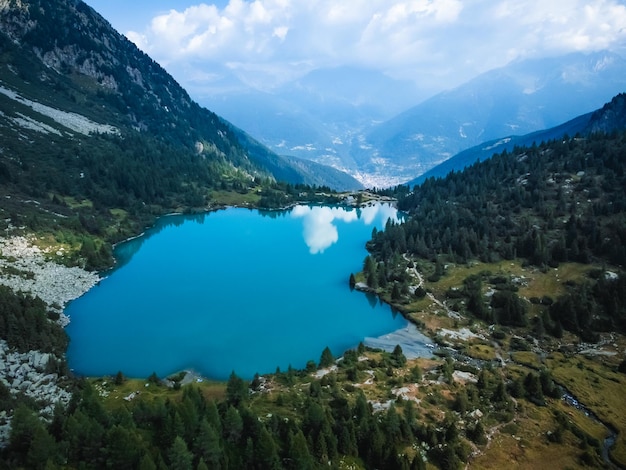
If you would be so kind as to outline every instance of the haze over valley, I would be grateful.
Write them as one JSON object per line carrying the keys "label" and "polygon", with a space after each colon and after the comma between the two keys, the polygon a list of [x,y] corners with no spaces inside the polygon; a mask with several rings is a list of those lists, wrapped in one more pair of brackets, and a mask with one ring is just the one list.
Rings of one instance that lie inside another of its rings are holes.
{"label": "haze over valley", "polygon": [[623,90],[626,65],[624,58],[623,5],[609,3],[581,2],[564,6],[533,1],[484,5],[479,2],[369,2],[359,7],[330,5],[323,1],[306,4],[282,4],[269,1],[198,4],[182,1],[163,7],[155,5],[131,21],[115,12],[115,2],[92,1],[118,29],[167,68],[198,102],[219,114],[279,154],[311,160],[346,172],[368,187],[386,187],[411,180],[459,152],[489,140],[550,128],[597,109]]}

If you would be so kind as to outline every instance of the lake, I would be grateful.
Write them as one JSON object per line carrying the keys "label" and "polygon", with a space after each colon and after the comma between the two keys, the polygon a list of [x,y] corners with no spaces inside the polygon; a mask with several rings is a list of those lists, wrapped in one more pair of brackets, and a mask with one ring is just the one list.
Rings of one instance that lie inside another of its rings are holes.
{"label": "lake", "polygon": [[378,204],[358,209],[322,206],[297,206],[290,210],[269,212],[234,208],[193,216],[177,215],[163,217],[144,235],[116,246],[117,267],[92,290],[69,304],[64,312],[70,316],[68,362],[76,374],[91,376],[113,375],[119,370],[129,377],[146,377],[155,371],[160,378],[184,369],[191,369],[208,378],[223,380],[233,371],[245,378],[290,367],[303,368],[308,360],[319,361],[322,350],[328,345],[335,356],[357,346],[364,338],[380,336],[407,326],[407,321],[373,296],[351,290],[348,281],[350,273],[360,272],[366,254],[365,243],[371,238],[372,228],[382,229],[389,218],[397,220],[399,214],[392,205]]}

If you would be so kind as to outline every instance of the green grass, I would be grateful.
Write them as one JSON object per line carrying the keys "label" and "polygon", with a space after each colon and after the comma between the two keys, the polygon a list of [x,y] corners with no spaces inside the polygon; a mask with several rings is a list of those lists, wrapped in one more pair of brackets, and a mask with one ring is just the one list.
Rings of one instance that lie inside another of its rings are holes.
{"label": "green grass", "polygon": [[223,191],[215,191],[211,193],[212,204],[213,203],[217,205],[232,206],[246,206],[248,205],[253,206],[257,204],[260,199],[260,196],[254,192],[243,194],[237,192]]}
{"label": "green grass", "polygon": [[[115,409],[136,400],[153,400],[158,398],[176,400],[182,396],[182,388],[177,389],[161,385],[150,383],[145,379],[125,379],[123,383],[118,385],[114,383],[114,377],[90,378],[91,383],[100,394],[106,407],[110,409]],[[199,388],[207,399],[221,400],[225,397],[226,383],[222,382],[210,381],[206,381],[192,385]],[[136,395],[130,400],[125,400],[133,394]]]}
{"label": "green grass", "polygon": [[494,346],[478,344],[474,344],[469,346],[466,350],[466,354],[471,357],[474,358],[487,361],[495,360],[496,358]]}
{"label": "green grass", "polygon": [[565,386],[588,408],[602,420],[609,423],[617,429],[619,433],[611,455],[620,466],[626,466],[626,376],[615,372],[593,360],[580,356],[567,357],[560,353],[553,353],[546,360],[554,378]]}
{"label": "green grass", "polygon": [[117,219],[124,219],[128,216],[128,212],[126,210],[118,208],[114,208],[109,210],[110,214]]}
{"label": "green grass", "polygon": [[85,199],[78,200],[73,197],[69,196],[65,196],[63,199],[65,203],[69,207],[73,210],[82,208],[86,208],[93,209],[93,204],[91,200]]}
{"label": "green grass", "polygon": [[531,278],[528,286],[520,288],[519,294],[527,298],[548,296],[554,299],[565,293],[565,282],[568,281],[580,282],[585,278],[587,273],[595,267],[592,265],[584,265],[576,263],[565,263],[554,269],[549,269],[545,274],[538,270],[533,270],[526,273],[526,276]]}
{"label": "green grass", "polygon": [[538,357],[536,353],[529,351],[517,351],[511,353],[511,358],[516,362],[536,369],[541,366],[540,358]]}

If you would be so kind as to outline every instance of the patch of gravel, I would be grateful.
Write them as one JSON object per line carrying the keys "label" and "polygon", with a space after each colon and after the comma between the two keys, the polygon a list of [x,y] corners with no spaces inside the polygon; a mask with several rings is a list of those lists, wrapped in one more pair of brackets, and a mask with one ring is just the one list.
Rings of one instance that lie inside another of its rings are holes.
{"label": "patch of gravel", "polygon": [[[29,107],[36,112],[52,119],[61,125],[73,131],[86,135],[93,133],[119,133],[118,129],[110,125],[97,123],[80,114],[59,110],[25,98],[10,89],[0,86],[0,92],[9,98]],[[30,129],[34,122],[27,122]],[[46,126],[40,123],[39,126]]]}
{"label": "patch of gravel", "polygon": [[55,305],[60,307],[61,312],[68,302],[81,296],[98,283],[101,279],[97,273],[87,271],[78,267],[67,267],[44,258],[45,253],[23,236],[15,236],[7,238],[0,238],[0,284],[7,286],[17,292],[29,293],[34,296],[38,296],[51,307]]}

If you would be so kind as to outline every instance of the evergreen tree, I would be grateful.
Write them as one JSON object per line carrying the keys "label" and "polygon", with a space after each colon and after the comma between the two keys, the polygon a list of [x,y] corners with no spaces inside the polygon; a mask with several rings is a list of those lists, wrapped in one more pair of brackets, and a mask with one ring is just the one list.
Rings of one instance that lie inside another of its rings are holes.
{"label": "evergreen tree", "polygon": [[188,449],[187,445],[183,439],[178,435],[174,440],[174,442],[168,452],[169,462],[169,468],[172,470],[192,470],[193,455]]}
{"label": "evergreen tree", "polygon": [[524,380],[524,386],[527,398],[534,403],[541,406],[545,405],[545,400],[542,389],[540,380],[538,376],[532,372],[529,372]]}
{"label": "evergreen tree", "polygon": [[32,439],[27,454],[26,463],[28,468],[37,469],[43,469],[49,467],[50,462],[57,460],[59,453],[57,447],[57,443],[47,430],[42,426],[38,426],[34,429]]}
{"label": "evergreen tree", "polygon": [[241,416],[238,410],[232,406],[229,406],[224,417],[223,424],[223,430],[224,436],[227,441],[231,443],[236,443],[240,439],[243,429],[243,421]]}
{"label": "evergreen tree", "polygon": [[154,461],[149,453],[145,453],[140,462],[139,466],[139,470],[157,470],[157,467]]}
{"label": "evergreen tree", "polygon": [[399,344],[395,346],[393,352],[392,350],[391,356],[392,362],[395,367],[403,367],[405,366],[407,361],[406,357],[403,352],[401,347]]}
{"label": "evergreen tree", "polygon": [[249,395],[248,388],[244,380],[237,376],[234,371],[233,371],[229,377],[227,384],[226,393],[226,398],[228,403],[236,407],[241,403],[247,401]]}
{"label": "evergreen tree", "polygon": [[455,398],[454,406],[454,410],[462,414],[466,413],[469,407],[469,401],[466,389],[462,388]]}
{"label": "evergreen tree", "polygon": [[280,461],[278,455],[278,448],[273,438],[264,425],[262,427],[255,446],[255,459],[257,462],[258,468],[273,470],[281,468]]}
{"label": "evergreen tree", "polygon": [[332,366],[334,363],[335,359],[331,351],[330,351],[329,347],[327,347],[323,350],[319,363],[320,367],[324,368]]}
{"label": "evergreen tree", "polygon": [[391,296],[392,301],[398,302],[397,301],[401,300],[402,297],[399,284],[395,281],[393,284]]}
{"label": "evergreen tree", "polygon": [[385,424],[386,432],[388,439],[394,442],[398,442],[401,438],[401,419],[397,412],[394,404],[392,403],[388,409],[385,418]]}
{"label": "evergreen tree", "polygon": [[288,458],[289,468],[296,470],[311,470],[315,468],[315,462],[309,451],[306,440],[302,432],[299,428],[296,433],[291,435],[289,439]]}
{"label": "evergreen tree", "polygon": [[143,445],[141,438],[134,429],[129,429],[115,425],[108,430],[105,437],[107,453],[107,466],[112,468],[127,469],[132,469],[137,467],[141,460]]}
{"label": "evergreen tree", "polygon": [[200,457],[206,465],[210,466],[213,469],[219,470],[221,468],[222,450],[219,435],[217,431],[209,422],[206,418],[201,420],[197,434],[194,440],[194,453]]}
{"label": "evergreen tree", "polygon": [[422,371],[418,364],[416,365],[410,369],[410,379],[411,381],[416,383],[421,382],[422,378]]}
{"label": "evergreen tree", "polygon": [[372,289],[377,289],[379,286],[379,281],[376,272],[370,272],[367,276],[367,285]]}

